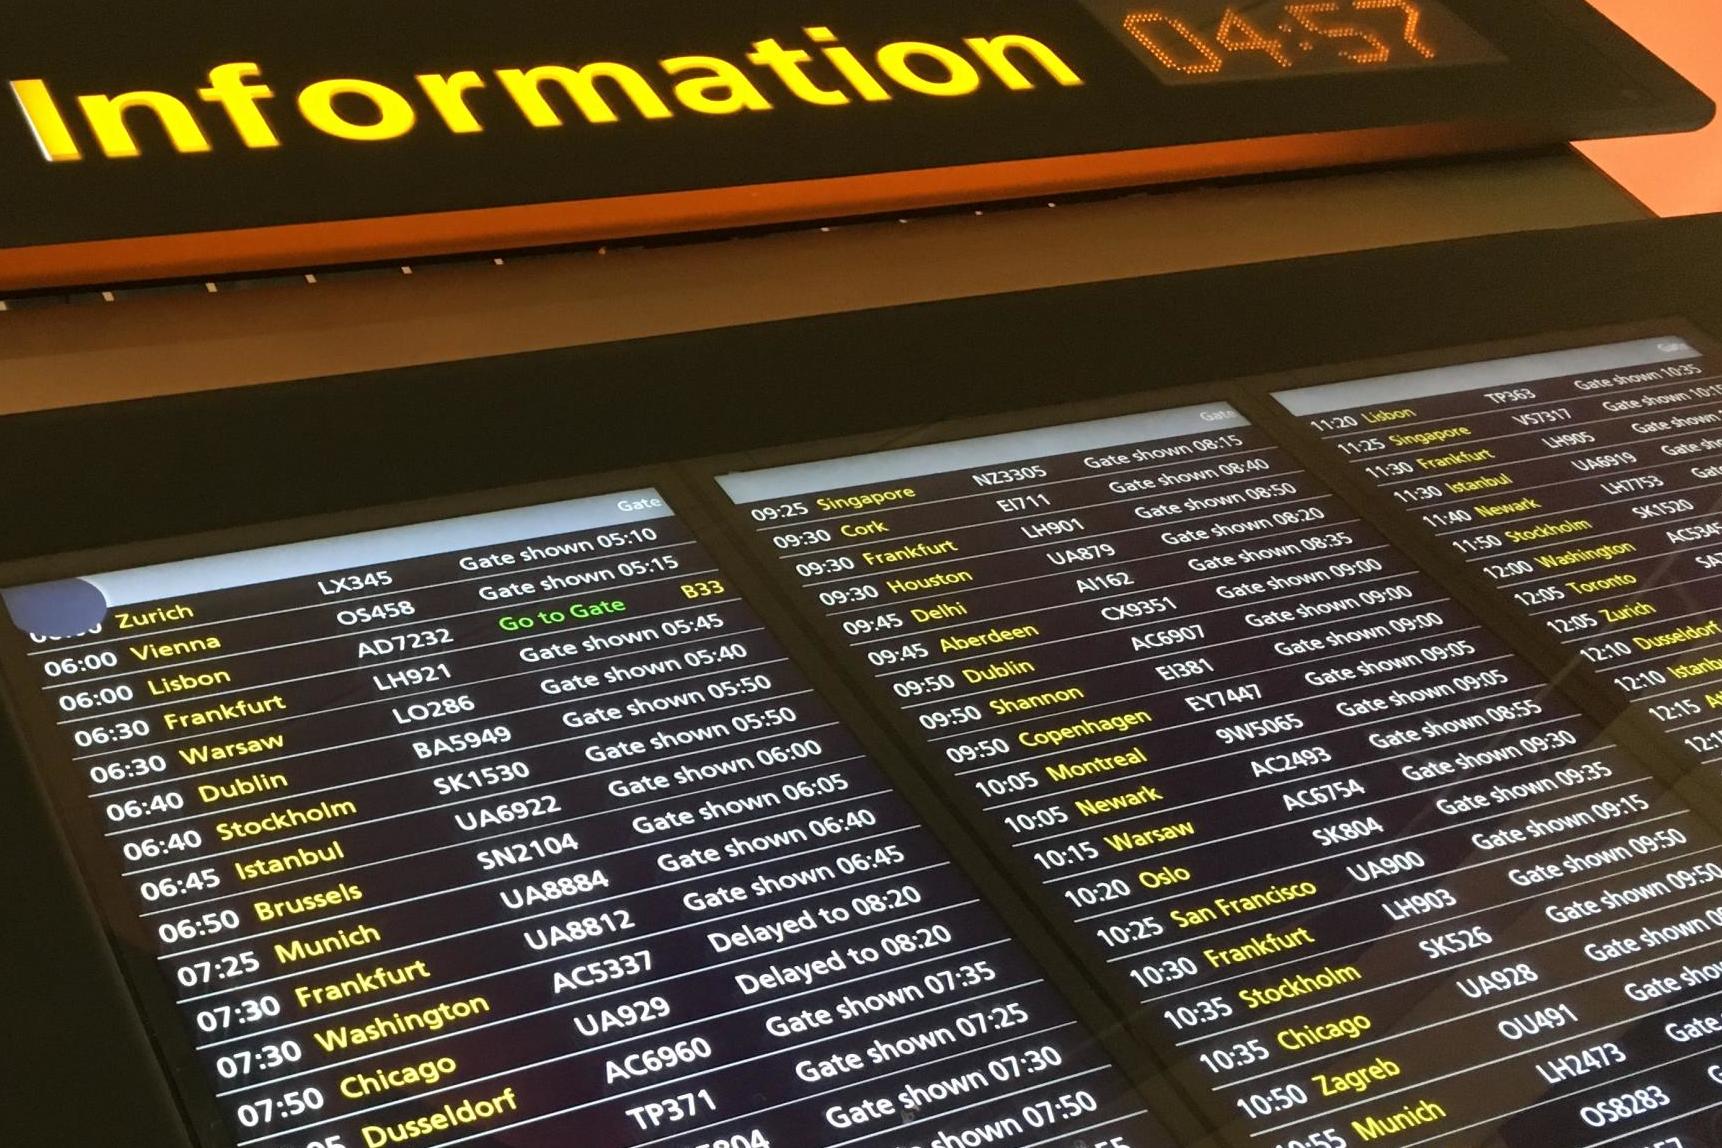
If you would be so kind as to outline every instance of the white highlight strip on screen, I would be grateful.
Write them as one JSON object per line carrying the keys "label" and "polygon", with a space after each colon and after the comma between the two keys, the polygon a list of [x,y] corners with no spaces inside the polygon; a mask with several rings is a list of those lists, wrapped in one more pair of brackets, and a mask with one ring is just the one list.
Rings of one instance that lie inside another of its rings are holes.
{"label": "white highlight strip on screen", "polygon": [[735,503],[743,505],[761,501],[876,484],[932,474],[989,467],[1088,450],[1103,449],[1159,439],[1236,429],[1249,424],[1229,403],[1211,403],[941,443],[720,476],[717,481]]}
{"label": "white highlight strip on screen", "polygon": [[642,489],[622,493],[549,503],[84,576],[82,580],[98,587],[109,606],[121,606],[368,566],[668,517],[673,513],[654,489]]}
{"label": "white highlight strip on screen", "polygon": [[1698,357],[1702,354],[1683,338],[1673,335],[1461,364],[1278,392],[1274,396],[1292,415],[1307,416],[1386,402],[1398,402],[1471,390],[1509,386],[1566,376],[1579,377],[1622,369]]}

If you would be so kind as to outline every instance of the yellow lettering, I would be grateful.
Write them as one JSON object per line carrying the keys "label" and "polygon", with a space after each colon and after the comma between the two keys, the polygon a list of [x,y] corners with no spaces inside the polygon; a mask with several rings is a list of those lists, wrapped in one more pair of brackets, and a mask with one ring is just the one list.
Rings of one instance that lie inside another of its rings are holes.
{"label": "yellow lettering", "polygon": [[466,104],[465,93],[485,87],[483,79],[473,70],[463,70],[447,76],[436,74],[421,74],[415,77],[431,103],[450,130],[458,134],[482,133],[483,128]]}
{"label": "yellow lettering", "polygon": [[139,156],[140,151],[124,119],[126,111],[143,108],[153,112],[162,125],[172,146],[181,153],[202,153],[212,150],[209,141],[188,107],[177,98],[162,92],[139,90],[114,96],[88,95],[79,97],[79,104],[104,154],[111,158],[127,158]]}
{"label": "yellow lettering", "polygon": [[69,128],[45,82],[39,79],[11,80],[10,86],[44,157],[51,162],[65,162],[82,160],[82,154],[71,134]]}
{"label": "yellow lettering", "polygon": [[[823,48],[823,53],[838,71],[865,100],[875,102],[892,100],[891,93],[873,77],[849,49],[839,46]],[[814,26],[803,29],[809,39],[822,45],[835,44],[837,38],[828,27]]]}
{"label": "yellow lettering", "polygon": [[[325,135],[357,143],[397,140],[414,131],[425,109],[453,135],[483,134],[498,96],[472,97],[496,84],[531,127],[552,129],[574,121],[609,125],[623,119],[671,120],[677,106],[702,115],[725,116],[774,110],[786,97],[823,108],[903,99],[905,92],[945,99],[975,94],[992,77],[1006,90],[1023,92],[1050,85],[1077,87],[1085,82],[1048,43],[1028,35],[1005,33],[967,37],[949,46],[907,39],[864,52],[846,47],[831,26],[810,24],[799,47],[770,37],[753,41],[745,59],[693,54],[660,58],[653,67],[602,60],[579,64],[417,73],[411,86],[346,76],[314,81],[296,91],[296,110],[312,128]],[[53,164],[83,160],[86,141],[110,158],[138,157],[146,147],[187,154],[211,152],[213,138],[236,139],[248,149],[279,149],[296,134],[279,135],[276,126],[288,109],[272,104],[279,96],[258,62],[239,60],[209,66],[206,83],[181,96],[144,88],[115,94],[59,95],[41,77],[9,80],[12,95],[44,158]],[[204,114],[228,120],[234,134],[205,125]],[[1425,467],[1454,464],[1455,458],[1418,461]],[[869,554],[869,563],[895,559]]]}
{"label": "yellow lettering", "polygon": [[274,92],[265,84],[248,85],[246,81],[260,76],[260,66],[250,62],[236,62],[216,66],[208,73],[209,87],[198,90],[198,95],[206,102],[222,105],[240,138],[248,147],[261,149],[278,147],[281,142],[256,104],[260,100],[273,98]]}
{"label": "yellow lettering", "polygon": [[1061,86],[1081,86],[1084,82],[1047,44],[1028,36],[1013,33],[992,37],[968,37],[963,41],[987,67],[1010,89],[1020,91],[1033,89],[1034,84],[1010,59],[1008,53],[1013,49],[1027,53]]}
{"label": "yellow lettering", "polygon": [[[348,140],[367,142],[395,139],[407,134],[416,124],[416,114],[408,101],[396,91],[382,84],[355,78],[339,78],[313,83],[302,90],[298,98],[299,110],[313,126],[329,135]],[[334,101],[341,96],[354,96],[369,102],[377,115],[372,123],[357,123],[346,118],[334,109]]]}
{"label": "yellow lettering", "polygon": [[772,37],[755,42],[747,60],[755,65],[770,68],[793,94],[804,101],[822,106],[838,106],[850,103],[848,95],[842,92],[820,88],[800,68],[811,60],[810,54],[800,49],[785,49]]}
{"label": "yellow lettering", "polygon": [[703,69],[712,74],[684,79],[675,84],[674,94],[680,102],[691,110],[705,114],[726,115],[745,110],[756,111],[770,110],[772,106],[739,68],[720,58],[705,56],[681,56],[662,60],[659,65],[671,76],[679,76],[696,69]]}
{"label": "yellow lettering", "polygon": [[[956,97],[971,94],[980,87],[979,73],[967,60],[950,49],[924,42],[904,41],[884,45],[877,53],[878,63],[889,77],[904,87],[922,94],[945,97]],[[917,56],[932,60],[944,73],[943,78],[928,78],[910,66],[909,61]]]}
{"label": "yellow lettering", "polygon": [[589,123],[615,123],[619,117],[598,90],[595,81],[607,80],[615,84],[646,119],[665,119],[673,114],[640,73],[623,64],[597,62],[578,68],[570,68],[558,65],[543,65],[524,72],[518,69],[499,69],[497,76],[533,127],[546,128],[562,126],[562,118],[543,96],[541,88],[547,81],[559,84]]}

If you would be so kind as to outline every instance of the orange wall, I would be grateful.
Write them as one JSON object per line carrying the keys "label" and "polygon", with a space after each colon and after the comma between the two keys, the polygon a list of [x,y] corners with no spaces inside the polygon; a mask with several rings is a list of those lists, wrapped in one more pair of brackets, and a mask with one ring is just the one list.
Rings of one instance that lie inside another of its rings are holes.
{"label": "orange wall", "polygon": [[[1721,118],[1699,133],[1584,143],[1579,148],[1622,186],[1661,216],[1722,211],[1722,122]],[[1590,0],[1601,11],[1722,104],[1722,0]]]}

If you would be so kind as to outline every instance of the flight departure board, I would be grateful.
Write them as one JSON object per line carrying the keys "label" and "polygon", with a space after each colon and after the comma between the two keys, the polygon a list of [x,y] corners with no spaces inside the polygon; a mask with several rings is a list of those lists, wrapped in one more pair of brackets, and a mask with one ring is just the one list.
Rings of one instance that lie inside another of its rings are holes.
{"label": "flight departure board", "polygon": [[1074,1007],[795,667],[656,491],[636,490],[42,583],[6,591],[9,663],[36,757],[135,984],[190,1105],[212,1102],[226,1128],[212,1142],[306,1148],[468,1145],[717,1148],[1010,1145],[1164,1148],[1171,1142]]}
{"label": "flight departure board", "polygon": [[756,549],[947,791],[975,819],[1113,990],[1134,1005],[1143,1030],[1237,1144],[1306,1148],[1358,1145],[1666,1146],[1707,1144],[1722,1095],[1722,843],[1713,831],[1368,525],[1229,404],[1214,403],[731,473],[718,478]]}
{"label": "flight departure board", "polygon": [[1507,607],[1537,620],[1705,762],[1722,763],[1722,449],[1722,382],[1716,361],[1679,334],[1431,369],[1281,393],[1278,399],[1370,481],[1502,592]]}

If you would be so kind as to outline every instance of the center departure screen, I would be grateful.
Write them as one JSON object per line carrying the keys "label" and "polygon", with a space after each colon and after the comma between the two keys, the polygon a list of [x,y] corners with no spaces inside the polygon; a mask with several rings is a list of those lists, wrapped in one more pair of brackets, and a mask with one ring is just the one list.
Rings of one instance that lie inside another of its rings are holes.
{"label": "center departure screen", "polygon": [[10,666],[35,727],[33,748],[65,821],[163,1047],[177,1044],[240,1148],[672,1146],[678,1148],[1041,1146],[1168,1148],[1157,1119],[1005,924],[800,674],[657,493],[642,490],[115,572],[8,590]]}
{"label": "center departure screen", "polygon": [[1441,368],[1282,393],[1279,399],[1372,482],[1504,593],[1507,607],[1537,620],[1706,762],[1722,763],[1722,438],[1722,382],[1715,363],[1682,337],[1668,336]]}
{"label": "center departure screen", "polygon": [[1141,1023],[1238,1144],[1299,1148],[1363,1145],[1662,1146],[1714,1144],[1712,1110],[1722,1106],[1722,847],[1717,835],[1348,508],[1228,405],[1212,404],[725,475],[719,481],[776,570],[947,790],[981,822],[1106,982],[1135,1002]]}

